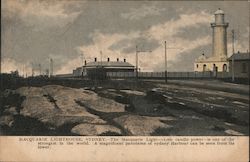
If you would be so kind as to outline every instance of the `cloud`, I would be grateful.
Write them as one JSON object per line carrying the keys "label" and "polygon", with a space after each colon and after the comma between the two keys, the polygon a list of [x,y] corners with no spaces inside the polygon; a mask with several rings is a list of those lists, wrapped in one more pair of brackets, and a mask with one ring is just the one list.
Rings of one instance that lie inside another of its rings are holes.
{"label": "cloud", "polygon": [[208,25],[211,21],[211,16],[210,14],[203,11],[199,12],[198,12],[190,14],[181,14],[179,19],[175,20],[173,20],[173,19],[164,23],[153,26],[145,33],[148,37],[153,38],[159,40],[165,39],[168,37],[170,37],[175,35],[181,31],[181,29],[183,29],[187,27],[199,28],[199,26],[203,24],[207,24]]}
{"label": "cloud", "polygon": [[31,65],[30,67],[28,63],[24,64],[22,64],[12,59],[8,58],[4,59],[2,61],[1,67],[2,65],[2,73],[11,73],[9,72],[18,70],[19,74],[20,75],[24,75],[24,77],[27,73],[27,76],[30,76],[32,72],[31,72],[32,70]]}
{"label": "cloud", "polygon": [[82,4],[82,2],[72,1],[60,1],[60,3],[56,3],[59,2],[54,0],[49,1],[29,0],[3,0],[3,16],[9,18],[17,16],[20,17],[23,22],[27,24],[27,26],[34,26],[34,28],[41,29],[39,28],[58,26],[63,26],[73,21],[81,12],[80,10],[71,11],[67,11],[67,7],[69,6]]}
{"label": "cloud", "polygon": [[[123,58],[125,56],[130,63],[135,64],[135,47],[137,44],[141,50],[152,50],[152,53],[140,53],[140,66],[144,71],[155,70],[162,70],[164,55],[164,41],[166,40],[169,47],[184,47],[184,51],[176,50],[169,50],[169,61],[177,65],[179,69],[187,69],[184,60],[177,62],[181,57],[197,55],[192,52],[206,51],[212,46],[207,46],[211,41],[211,34],[210,23],[214,21],[213,14],[218,7],[222,7],[226,14],[226,21],[230,23],[229,29],[238,27],[241,33],[249,32],[248,22],[247,7],[246,3],[217,2],[213,3],[207,2],[169,2],[161,1],[157,2],[145,1],[120,1],[114,2],[108,1],[96,2],[72,0],[2,0],[2,13],[1,17],[2,25],[1,31],[2,35],[2,44],[1,53],[4,58],[10,58],[19,63],[25,64],[27,62],[41,63],[43,67],[48,67],[48,57],[53,57],[55,65],[54,70],[60,72],[71,72],[76,67],[81,66],[81,60],[80,55],[83,53],[90,62],[95,57],[100,58],[100,50],[103,50],[103,60],[109,57],[114,60],[118,57]],[[241,36],[237,43],[236,49],[241,48],[248,49],[249,36],[246,34]],[[232,6],[238,8],[238,10],[232,10]]]}
{"label": "cloud", "polygon": [[154,16],[162,14],[160,13],[166,10],[165,8],[158,8],[155,6],[150,6],[144,5],[139,8],[134,8],[130,9],[130,11],[126,13],[121,13],[121,17],[125,19],[133,20],[137,20],[147,16]]}
{"label": "cloud", "polygon": [[144,49],[145,50],[149,50],[151,51],[157,48],[159,45],[158,41],[153,39],[149,39],[145,37],[141,36],[134,38],[129,38],[123,39],[120,41],[116,42],[109,47],[110,50],[119,50],[123,53],[127,53],[128,54],[135,51],[135,47],[136,45],[140,48]]}
{"label": "cloud", "polygon": [[[127,58],[127,61],[135,65],[135,46],[139,45],[140,50],[150,50],[153,52],[139,53],[139,65],[142,71],[148,71],[163,70],[163,68],[159,69],[159,65],[164,64],[164,46],[163,44],[164,40],[168,40],[168,47],[184,48],[183,51],[179,50],[169,50],[169,54],[168,59],[170,61],[176,62],[179,55],[181,55],[185,50],[185,53],[191,52],[192,50],[205,45],[209,44],[211,41],[211,36],[207,35],[199,36],[196,32],[197,36],[195,39],[186,39],[181,37],[176,37],[177,34],[181,32],[186,27],[199,29],[198,28],[205,24],[209,24],[210,20],[210,15],[203,11],[195,13],[187,14],[181,14],[179,19],[174,20],[170,20],[160,24],[155,25],[150,28],[143,31],[132,31],[127,34],[117,34],[119,33],[111,34],[105,34],[100,31],[96,31],[88,36],[93,39],[93,43],[88,45],[83,45],[76,48],[77,51],[84,54],[85,59],[88,61],[93,61],[94,57],[97,57],[100,61],[100,50],[103,54],[102,57],[104,61],[108,56],[111,60],[115,60],[118,57],[123,58]],[[75,69],[81,65],[80,53],[79,57],[71,61],[58,71],[59,73],[68,72],[72,72],[72,68]]]}
{"label": "cloud", "polygon": [[[135,46],[138,45],[141,50],[152,50],[152,53],[139,53],[139,65],[142,71],[146,71],[163,70],[158,68],[159,64],[164,64],[164,48],[163,44],[164,40],[176,40],[174,41],[169,41],[167,46],[171,47],[184,48],[183,51],[177,50],[170,50],[168,58],[169,61],[176,61],[177,56],[181,54],[184,51],[189,52],[198,47],[208,45],[211,41],[211,36],[207,35],[201,37],[197,36],[197,38],[192,40],[174,36],[184,28],[189,27],[198,28],[199,25],[206,23],[208,23],[209,19],[206,13],[202,12],[197,13],[193,13],[190,18],[186,15],[181,15],[179,19],[175,20],[171,20],[158,25],[153,26],[147,30],[141,31],[131,32],[127,34],[104,34],[98,31],[91,35],[94,43],[90,45],[85,45],[78,47],[78,50],[82,52],[88,60],[88,61],[92,61],[94,57],[98,57],[99,60],[100,58],[99,50],[103,50],[103,58],[109,57],[112,59],[119,57],[127,57],[127,61],[135,65],[135,57],[132,56],[135,55]],[[152,43],[155,46],[151,46]],[[77,59],[74,61],[77,62]],[[168,26],[168,28],[165,27]]]}
{"label": "cloud", "polygon": [[[192,53],[193,50],[200,47],[210,44],[211,40],[211,38],[210,36],[206,36],[204,37],[200,37],[194,40],[183,39],[179,39],[177,40],[178,44],[174,47],[181,48],[179,49],[168,49],[167,55],[168,59],[167,57],[168,62],[170,62],[177,63],[179,58],[180,57],[184,57],[181,55]],[[139,63],[142,70],[147,71],[164,71],[164,62],[165,50],[163,42],[162,41],[162,45],[160,46],[149,55],[141,54]],[[181,65],[183,64],[179,64],[179,67],[184,69],[186,68]]]}
{"label": "cloud", "polygon": [[[71,73],[73,69],[82,65],[81,58],[82,53],[84,57],[84,60],[88,61],[89,62],[93,61],[96,56],[98,60],[102,60],[101,59],[100,51],[102,51],[102,59],[105,60],[109,57],[111,60],[116,60],[116,58],[126,58],[126,55],[121,53],[119,49],[115,50],[111,50],[109,47],[117,42],[118,42],[124,39],[138,37],[138,33],[136,32],[131,32],[131,33],[127,35],[123,34],[105,34],[98,32],[100,31],[95,31],[95,32],[91,34],[94,44],[84,45],[75,48],[75,50],[79,53],[78,57],[70,61],[58,70],[57,73]],[[132,61],[134,59],[128,58],[129,61]]]}

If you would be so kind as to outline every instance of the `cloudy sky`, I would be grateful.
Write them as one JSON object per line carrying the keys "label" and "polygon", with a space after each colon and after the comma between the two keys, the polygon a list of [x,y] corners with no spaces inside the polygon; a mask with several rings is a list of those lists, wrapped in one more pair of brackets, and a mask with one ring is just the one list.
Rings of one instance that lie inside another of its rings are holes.
{"label": "cloudy sky", "polygon": [[164,41],[167,41],[168,47],[182,49],[172,49],[168,50],[168,71],[193,71],[193,61],[204,51],[207,56],[211,56],[211,43],[212,41],[210,23],[214,21],[213,14],[219,7],[226,12],[226,21],[229,22],[228,35],[228,55],[230,56],[232,51],[231,47],[230,30],[236,29],[236,50],[246,51],[249,47],[249,3],[246,1],[213,1],[209,2],[193,1],[93,1],[67,0],[2,0],[1,15],[1,33],[2,72],[9,72],[18,69],[21,75],[24,69],[30,76],[32,64],[35,69],[40,63],[44,71],[49,66],[49,58],[54,59],[54,72],[58,74],[71,73],[74,68],[81,66],[82,62],[81,55],[88,61],[92,61],[96,56],[100,61],[100,50],[103,54],[103,60],[109,57],[113,60],[126,58],[128,62],[135,64],[135,47],[138,46],[139,50],[149,50],[153,52],[139,53],[139,66],[144,71],[164,71]]}

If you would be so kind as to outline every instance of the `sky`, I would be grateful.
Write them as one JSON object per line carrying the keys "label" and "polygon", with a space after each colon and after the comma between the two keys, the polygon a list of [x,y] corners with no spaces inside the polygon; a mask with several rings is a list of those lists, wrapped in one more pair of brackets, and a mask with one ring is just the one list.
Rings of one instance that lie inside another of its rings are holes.
{"label": "sky", "polygon": [[210,25],[214,20],[214,12],[220,7],[225,13],[225,21],[229,22],[228,33],[228,56],[232,55],[232,48],[230,32],[233,28],[236,32],[236,42],[235,47],[237,51],[246,52],[249,48],[249,3],[246,1],[91,1],[69,0],[2,0],[1,9],[1,47],[2,61],[1,59],[2,72],[7,72],[18,70],[21,75],[25,73],[31,76],[32,66],[37,74],[40,63],[43,71],[49,68],[49,61],[51,57],[54,62],[54,74],[61,74],[72,73],[73,69],[82,65],[82,60],[93,61],[96,56],[97,60],[101,60],[100,50],[102,53],[102,60],[109,58],[114,61],[118,58],[122,61],[125,57],[127,61],[135,66],[135,53],[136,45],[140,51],[152,51],[139,53],[139,66],[142,71],[164,71],[164,41],[167,41],[167,47],[172,49],[167,49],[168,59],[168,71],[193,71],[193,64],[196,58],[204,52],[206,56],[211,56],[212,31]]}

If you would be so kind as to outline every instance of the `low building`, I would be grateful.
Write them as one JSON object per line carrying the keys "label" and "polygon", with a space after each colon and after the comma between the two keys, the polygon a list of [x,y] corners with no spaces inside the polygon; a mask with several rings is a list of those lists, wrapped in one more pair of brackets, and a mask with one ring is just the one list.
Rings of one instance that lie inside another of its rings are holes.
{"label": "low building", "polygon": [[229,70],[228,65],[229,67],[229,63],[227,59],[228,58],[219,58],[209,57],[209,58],[204,55],[204,52],[200,57],[195,60],[194,69],[194,71],[199,72],[204,72],[208,71],[215,72],[228,72]]}
{"label": "low building", "polygon": [[107,59],[107,61],[97,61],[97,58],[95,58],[93,62],[88,62],[88,64],[85,60],[84,66],[76,68],[77,69],[73,70],[73,75],[76,76],[87,76],[92,78],[95,77],[99,77],[101,78],[106,77],[106,73],[109,72],[134,72],[135,68],[133,65],[125,61],[127,60],[125,58],[123,61],[119,61],[119,59],[118,57],[116,61],[110,61],[110,58]]}
{"label": "low building", "polygon": [[230,66],[229,70],[231,74],[232,75],[236,78],[249,78],[250,58],[250,53],[248,52],[244,53],[238,52],[239,53],[235,53],[228,59],[229,61],[229,66]]}

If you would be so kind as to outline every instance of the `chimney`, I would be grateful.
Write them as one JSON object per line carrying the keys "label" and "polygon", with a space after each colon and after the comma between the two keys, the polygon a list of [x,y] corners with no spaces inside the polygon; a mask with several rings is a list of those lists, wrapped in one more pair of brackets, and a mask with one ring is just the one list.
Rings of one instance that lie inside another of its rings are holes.
{"label": "chimney", "polygon": [[97,58],[95,56],[94,61],[97,62]]}
{"label": "chimney", "polygon": [[110,58],[107,58],[108,63],[110,60]]}
{"label": "chimney", "polygon": [[117,58],[117,62],[119,62],[119,58]]}
{"label": "chimney", "polygon": [[124,62],[126,62],[126,59],[124,59]]}
{"label": "chimney", "polygon": [[85,67],[87,63],[85,59],[84,63]]}

